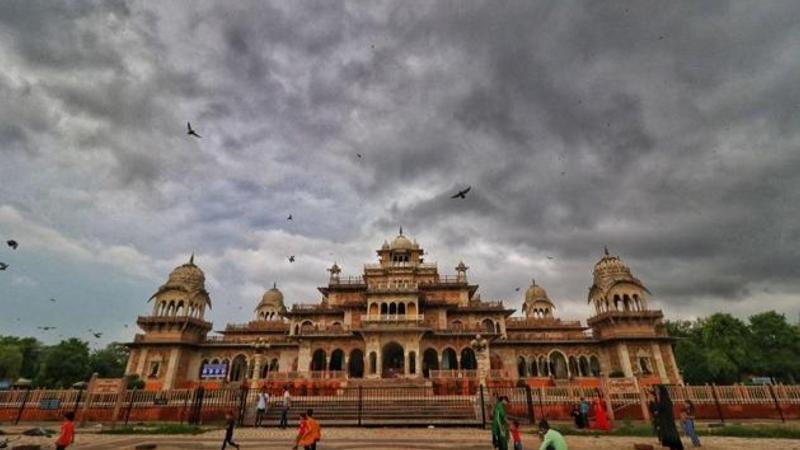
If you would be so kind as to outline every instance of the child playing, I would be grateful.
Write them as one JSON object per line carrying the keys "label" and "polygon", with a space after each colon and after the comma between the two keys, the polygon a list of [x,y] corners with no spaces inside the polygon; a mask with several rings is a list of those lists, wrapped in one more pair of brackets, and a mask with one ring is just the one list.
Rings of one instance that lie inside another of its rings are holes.
{"label": "child playing", "polygon": [[519,427],[519,423],[517,419],[511,419],[511,425],[510,430],[513,442],[513,450],[523,450],[523,448],[521,440]]}
{"label": "child playing", "polygon": [[65,420],[61,426],[61,433],[59,437],[56,442],[56,450],[63,450],[65,449],[74,442],[74,412],[66,412],[64,415]]}

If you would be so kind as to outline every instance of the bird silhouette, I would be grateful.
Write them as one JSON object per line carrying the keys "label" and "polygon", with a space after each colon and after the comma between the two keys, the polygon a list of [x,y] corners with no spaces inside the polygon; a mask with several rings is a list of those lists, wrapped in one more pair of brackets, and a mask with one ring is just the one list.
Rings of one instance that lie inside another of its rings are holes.
{"label": "bird silhouette", "polygon": [[18,247],[18,242],[14,240],[9,240],[5,243],[14,250],[16,250]]}
{"label": "bird silhouette", "polygon": [[96,333],[92,333],[94,337],[98,339],[102,337],[103,333],[101,332],[94,332]]}
{"label": "bird silhouette", "polygon": [[289,262],[291,263],[295,262],[295,257],[296,256],[292,255],[288,257]]}
{"label": "bird silhouette", "polygon": [[201,138],[201,136],[193,129],[192,128],[190,123],[188,121],[187,123],[187,135],[195,136],[197,138]]}
{"label": "bird silhouette", "polygon": [[519,292],[521,288],[519,287],[518,287],[514,289],[516,290],[514,291]]}
{"label": "bird silhouette", "polygon": [[460,199],[464,199],[466,198],[466,194],[471,190],[471,186],[468,186],[466,189],[462,190],[455,194],[450,197],[451,199],[462,198]]}
{"label": "bird silhouette", "polygon": [[291,213],[287,218],[288,222],[289,221],[293,220],[293,217]]}
{"label": "bird silhouette", "polygon": [[5,271],[9,266],[8,264],[1,262],[0,263],[0,271]]}
{"label": "bird silhouette", "polygon": [[49,331],[57,328],[53,326],[38,326],[37,328],[42,330],[45,331]]}
{"label": "bird silhouette", "polygon": [[357,157],[360,159],[362,158],[362,154],[358,153],[356,153]]}
{"label": "bird silhouette", "polygon": [[56,302],[56,299],[54,298],[50,298],[51,303],[52,302]]}

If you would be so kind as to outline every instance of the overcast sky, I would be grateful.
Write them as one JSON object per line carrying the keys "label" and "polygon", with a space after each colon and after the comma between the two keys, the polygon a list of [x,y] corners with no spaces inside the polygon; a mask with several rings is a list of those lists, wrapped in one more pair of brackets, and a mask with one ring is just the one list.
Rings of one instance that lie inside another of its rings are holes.
{"label": "overcast sky", "polygon": [[[150,311],[147,299],[192,252],[205,273],[214,308],[207,316],[219,330],[226,322],[246,322],[264,290],[276,280],[288,303],[315,302],[335,260],[347,275],[359,275],[384,239],[392,240],[400,225],[448,275],[462,258],[483,299],[500,299],[517,308],[532,276],[548,290],[562,318],[586,319],[593,310],[585,303],[593,266],[607,244],[653,292],[651,303],[673,320],[724,311],[743,317],[767,309],[780,310],[794,322],[800,313],[800,150],[800,2],[397,1],[393,2],[188,2],[0,1],[0,238],[19,240],[19,249],[0,248],[0,260],[11,265],[0,277],[0,334],[36,335],[51,343],[62,335],[89,338],[88,328],[106,333],[95,345],[133,337],[136,316]],[[473,189],[464,201],[448,196],[467,185]],[[186,136],[186,121],[191,121],[203,139]],[[35,328],[46,324],[59,329],[41,335]]]}

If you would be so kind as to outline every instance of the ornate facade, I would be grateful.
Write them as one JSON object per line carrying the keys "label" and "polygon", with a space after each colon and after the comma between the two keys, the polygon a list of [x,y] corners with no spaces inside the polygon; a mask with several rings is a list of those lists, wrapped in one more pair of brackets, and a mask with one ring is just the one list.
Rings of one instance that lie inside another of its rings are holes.
{"label": "ornate facade", "polygon": [[213,325],[205,319],[206,307],[211,308],[211,299],[204,286],[205,276],[193,259],[175,269],[151,298],[152,313],[136,320],[142,330],[129,345],[131,353],[126,372],[145,379],[150,390],[192,386],[202,382],[204,367],[224,368],[216,383],[260,382],[266,380],[335,379],[353,383],[361,379],[401,379],[421,383],[430,378],[523,379],[530,384],[591,383],[607,376],[637,377],[642,383],[681,383],[670,341],[662,323],[663,313],[648,308],[648,290],[618,257],[606,253],[595,266],[587,300],[594,310],[586,324],[558,319],[555,305],[543,287],[533,282],[526,292],[521,316],[517,316],[500,301],[483,301],[467,277],[468,267],[462,262],[455,269],[455,275],[441,275],[436,264],[424,262],[424,249],[401,233],[378,250],[378,263],[365,265],[361,276],[343,277],[339,265],[332,265],[327,285],[319,288],[321,302],[285,307],[283,295],[276,286],[266,292],[254,311],[254,320],[243,324],[229,324],[217,335],[209,336]]}

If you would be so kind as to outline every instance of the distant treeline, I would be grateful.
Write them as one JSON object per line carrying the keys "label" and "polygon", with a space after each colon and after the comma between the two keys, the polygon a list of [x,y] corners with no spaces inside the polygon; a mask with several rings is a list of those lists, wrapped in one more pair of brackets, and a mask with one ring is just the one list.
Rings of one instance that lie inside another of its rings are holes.
{"label": "distant treeline", "polygon": [[62,388],[71,386],[75,382],[88,380],[95,371],[101,377],[123,377],[129,351],[123,344],[112,343],[102,349],[91,351],[87,342],[74,338],[64,340],[57,344],[49,346],[31,337],[22,338],[9,336],[0,336],[0,379],[8,379],[15,381],[20,378],[30,379],[35,387],[50,388]]}
{"label": "distant treeline", "polygon": [[674,347],[676,360],[686,383],[691,384],[702,384],[707,383],[728,384],[748,381],[752,377],[771,377],[780,382],[793,384],[800,381],[800,324],[790,324],[785,316],[774,311],[769,311],[751,316],[746,322],[725,313],[719,313],[694,321],[669,321],[665,324],[670,334],[678,339]]}

